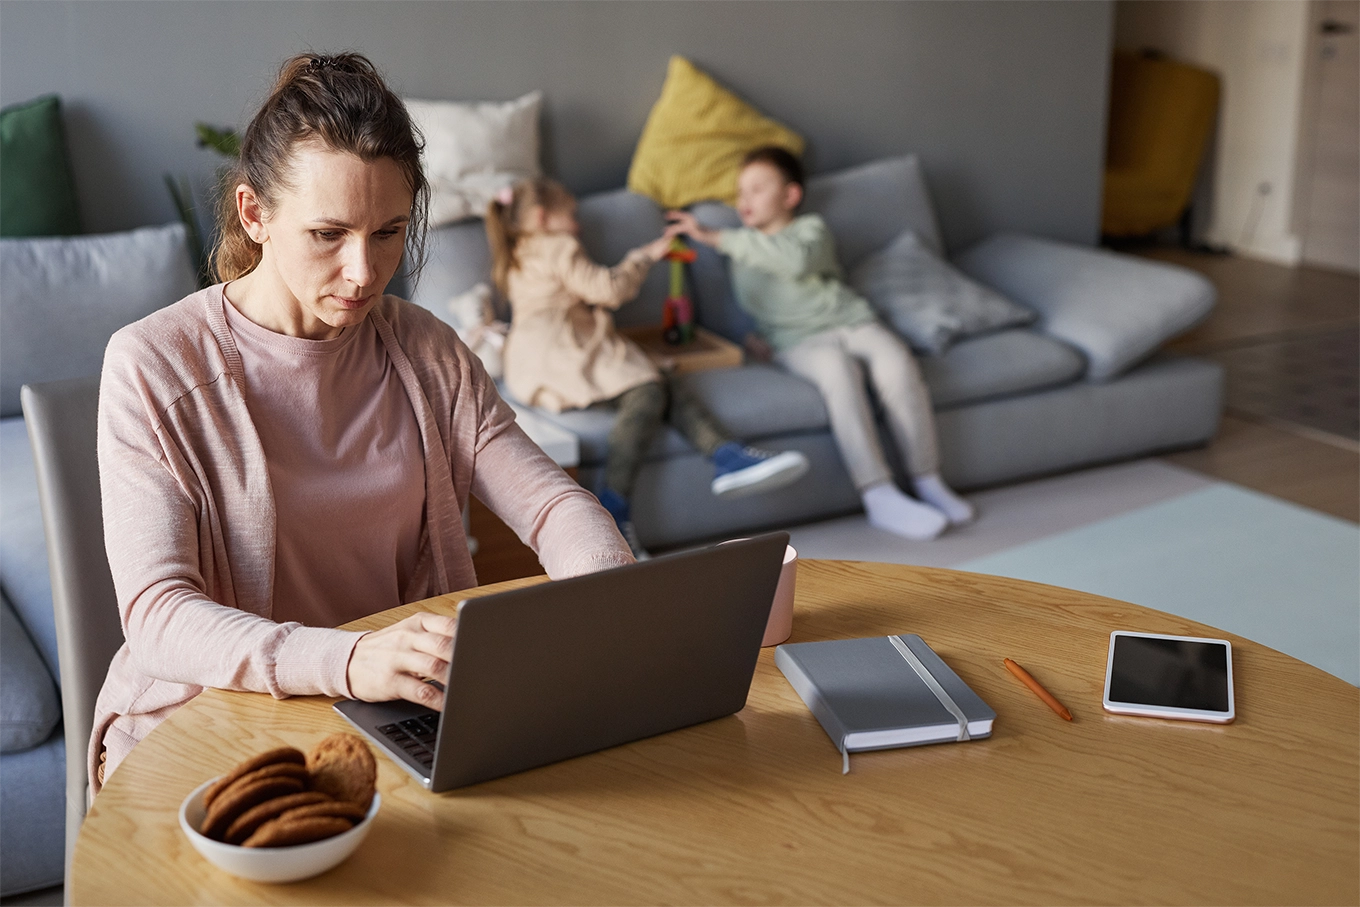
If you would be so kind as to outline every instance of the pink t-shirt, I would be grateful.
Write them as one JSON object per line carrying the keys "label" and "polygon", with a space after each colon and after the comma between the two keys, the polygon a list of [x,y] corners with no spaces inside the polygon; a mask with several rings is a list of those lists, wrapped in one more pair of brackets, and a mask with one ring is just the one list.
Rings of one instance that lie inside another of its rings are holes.
{"label": "pink t-shirt", "polygon": [[277,514],[273,620],[297,621],[310,626],[335,626],[407,602],[403,595],[416,568],[425,503],[424,456],[414,410],[371,320],[346,329],[335,339],[313,340],[276,333],[252,322],[227,301],[227,322],[241,355],[246,382],[246,403],[263,446]]}

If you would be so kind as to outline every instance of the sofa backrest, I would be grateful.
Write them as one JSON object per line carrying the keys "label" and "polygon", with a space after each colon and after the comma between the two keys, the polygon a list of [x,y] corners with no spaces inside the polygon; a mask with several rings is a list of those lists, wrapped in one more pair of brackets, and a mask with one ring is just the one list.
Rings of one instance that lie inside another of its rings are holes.
{"label": "sofa backrest", "polygon": [[4,299],[0,309],[0,417],[20,414],[21,385],[99,374],[107,341],[116,330],[192,293],[198,285],[183,223],[109,234],[0,240],[0,289]]}
{"label": "sofa backrest", "polygon": [[[836,237],[842,266],[847,272],[866,256],[887,245],[905,230],[912,229],[933,252],[944,255],[939,228],[916,155],[903,155],[809,178],[803,211],[820,213]],[[426,268],[410,294],[411,300],[448,320],[447,300],[490,278],[490,257],[482,220],[470,220],[431,230]],[[664,213],[651,199],[621,189],[580,198],[578,216],[583,244],[595,260],[613,266],[630,249],[659,236],[665,226]],[[688,290],[694,301],[698,323],[738,343],[752,325],[735,304],[725,261],[713,251],[700,247],[698,259],[688,268]],[[668,283],[666,266],[654,268],[636,300],[617,311],[616,322],[622,326],[659,323]],[[702,223],[714,227],[740,226],[735,210],[718,202],[704,202],[691,208]]]}

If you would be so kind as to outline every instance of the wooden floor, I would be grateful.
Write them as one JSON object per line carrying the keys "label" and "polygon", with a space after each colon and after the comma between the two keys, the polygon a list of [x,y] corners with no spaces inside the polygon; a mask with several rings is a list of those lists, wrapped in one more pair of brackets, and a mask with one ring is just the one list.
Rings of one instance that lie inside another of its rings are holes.
{"label": "wooden floor", "polygon": [[[1360,321],[1360,279],[1356,275],[1314,268],[1290,268],[1245,258],[1198,253],[1178,248],[1151,248],[1126,251],[1196,269],[1214,282],[1220,294],[1210,318],[1169,345],[1172,350],[1186,354],[1205,353],[1329,329],[1354,326]],[[1346,439],[1231,414],[1225,415],[1218,437],[1207,447],[1165,456],[1166,461],[1349,520],[1360,523],[1360,447]]]}

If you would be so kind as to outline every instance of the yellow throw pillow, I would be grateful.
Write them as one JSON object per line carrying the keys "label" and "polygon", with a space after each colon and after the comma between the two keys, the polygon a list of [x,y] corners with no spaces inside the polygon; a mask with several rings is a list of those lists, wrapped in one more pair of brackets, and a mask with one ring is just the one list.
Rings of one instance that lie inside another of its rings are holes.
{"label": "yellow throw pillow", "polygon": [[672,55],[661,95],[649,114],[631,164],[627,184],[630,191],[649,196],[667,208],[680,208],[702,200],[717,199],[733,205],[736,194],[736,180],[743,156],[754,147],[776,144],[799,156],[805,147],[802,137],[776,121],[767,118],[682,57]]}

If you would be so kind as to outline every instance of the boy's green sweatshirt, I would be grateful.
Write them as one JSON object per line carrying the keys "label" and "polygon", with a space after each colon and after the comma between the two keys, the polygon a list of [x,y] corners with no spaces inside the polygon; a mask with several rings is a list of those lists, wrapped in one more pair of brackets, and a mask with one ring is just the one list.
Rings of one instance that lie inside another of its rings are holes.
{"label": "boy's green sweatshirt", "polygon": [[836,256],[833,236],[819,215],[802,215],[772,236],[750,228],[720,230],[717,249],[730,258],[733,284],[738,304],[755,319],[760,331],[776,350],[783,351],[816,334],[837,327],[854,327],[877,320],[871,305],[845,284]]}

